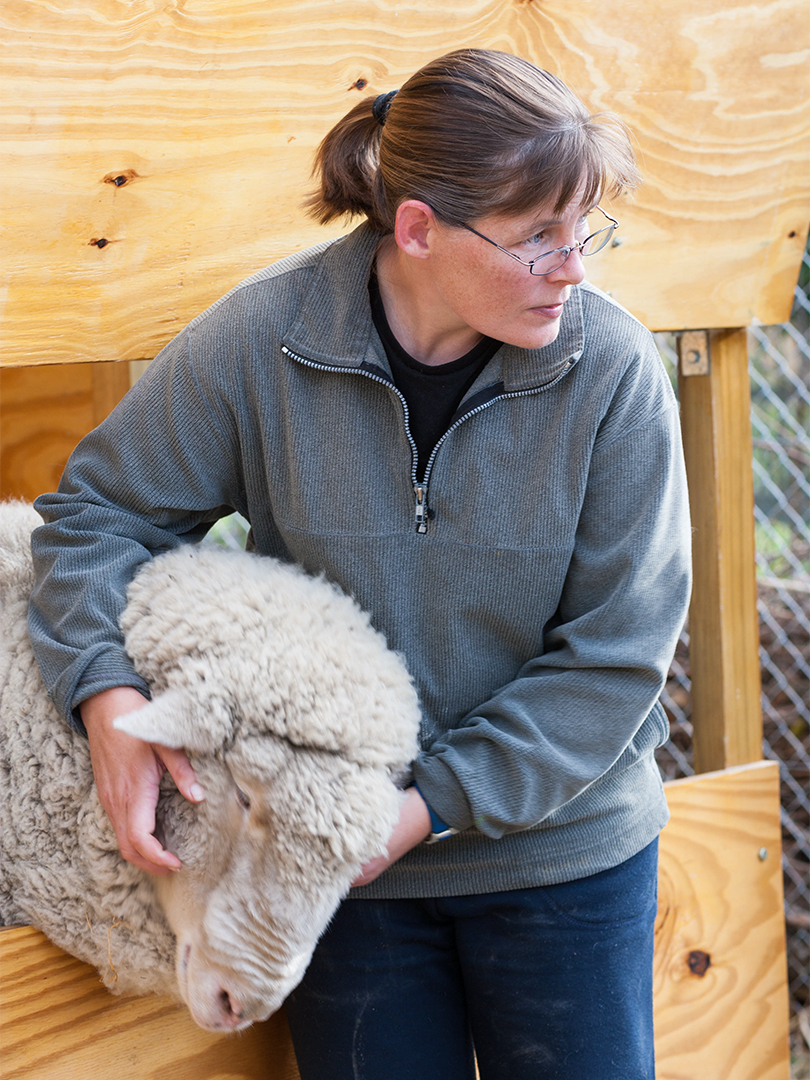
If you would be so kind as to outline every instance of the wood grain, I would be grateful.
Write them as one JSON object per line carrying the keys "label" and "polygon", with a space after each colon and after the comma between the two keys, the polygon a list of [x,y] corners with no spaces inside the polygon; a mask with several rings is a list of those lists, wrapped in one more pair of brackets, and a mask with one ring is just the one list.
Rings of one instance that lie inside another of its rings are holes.
{"label": "wood grain", "polygon": [[4,1080],[105,1080],[120,1077],[129,1080],[270,1080],[299,1080],[284,1014],[235,1036],[221,1036],[201,1030],[193,1023],[185,1007],[162,997],[116,998],[107,992],[94,969],[64,954],[31,927],[0,929],[0,1074]]}
{"label": "wood grain", "polygon": [[779,787],[779,766],[770,761],[666,784],[672,818],[662,834],[661,844],[654,994],[658,1080],[788,1080],[788,1000],[782,889]]}
{"label": "wood grain", "polygon": [[704,772],[759,760],[762,755],[762,729],[754,524],[754,503],[747,340],[745,331],[713,331],[709,336],[709,374],[680,376],[679,391],[693,530],[694,583],[690,612],[691,697],[696,771]]}
{"label": "wood grain", "polygon": [[43,492],[55,490],[68,457],[77,442],[89,431],[103,420],[129,388],[130,376],[127,364],[95,363],[0,369],[0,498],[21,498],[32,500]]}
{"label": "wood grain", "polygon": [[0,148],[3,154],[2,225],[3,365],[151,358],[176,331],[232,285],[256,269],[331,233],[308,222],[300,208],[315,145],[359,95],[394,88],[427,59],[461,45],[497,47],[523,55],[562,75],[594,109],[618,110],[635,132],[647,181],[635,202],[615,208],[622,222],[622,244],[594,260],[593,278],[654,328],[743,325],[786,318],[807,231],[807,0],[773,0],[756,6],[739,0],[661,0],[654,19],[643,0],[375,0],[127,0],[6,0],[0,11]]}

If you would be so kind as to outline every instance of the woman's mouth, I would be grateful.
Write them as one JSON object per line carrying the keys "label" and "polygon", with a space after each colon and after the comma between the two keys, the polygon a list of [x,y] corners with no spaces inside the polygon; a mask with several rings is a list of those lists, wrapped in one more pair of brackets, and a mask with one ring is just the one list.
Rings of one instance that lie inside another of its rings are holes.
{"label": "woman's mouth", "polygon": [[548,319],[556,319],[560,317],[563,310],[564,302],[551,305],[537,306],[532,309],[534,312]]}

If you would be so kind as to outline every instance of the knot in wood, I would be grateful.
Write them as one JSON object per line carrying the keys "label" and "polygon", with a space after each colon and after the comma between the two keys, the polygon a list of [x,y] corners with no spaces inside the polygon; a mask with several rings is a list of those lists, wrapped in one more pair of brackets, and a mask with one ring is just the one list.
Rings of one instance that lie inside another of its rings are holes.
{"label": "knot in wood", "polygon": [[125,185],[140,175],[134,169],[123,169],[106,174],[102,182],[110,184],[116,187],[120,187]]}
{"label": "knot in wood", "polygon": [[694,950],[689,953],[688,960],[688,967],[693,974],[699,977],[703,977],[711,965],[711,959],[709,954],[700,950]]}

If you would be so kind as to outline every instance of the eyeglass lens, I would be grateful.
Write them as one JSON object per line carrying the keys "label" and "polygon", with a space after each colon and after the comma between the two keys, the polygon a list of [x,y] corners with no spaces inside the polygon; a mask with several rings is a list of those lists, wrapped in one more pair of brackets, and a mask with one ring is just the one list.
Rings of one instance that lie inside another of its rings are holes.
{"label": "eyeglass lens", "polygon": [[[573,249],[554,250],[536,258],[530,266],[531,273],[537,276],[542,276],[552,272],[564,264]],[[606,246],[614,231],[614,226],[611,224],[591,234],[580,249],[581,256],[586,257],[596,253]]]}

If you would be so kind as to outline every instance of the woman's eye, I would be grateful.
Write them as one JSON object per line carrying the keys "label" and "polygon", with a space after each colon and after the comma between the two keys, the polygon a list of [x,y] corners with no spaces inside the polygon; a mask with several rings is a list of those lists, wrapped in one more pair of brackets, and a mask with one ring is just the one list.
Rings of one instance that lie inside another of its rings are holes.
{"label": "woman's eye", "polygon": [[525,242],[531,246],[538,246],[543,242],[544,238],[544,232],[539,232],[530,237],[529,239]]}
{"label": "woman's eye", "polygon": [[250,798],[248,796],[243,790],[238,787],[236,789],[237,798],[240,804],[245,810],[249,810],[251,806]]}

